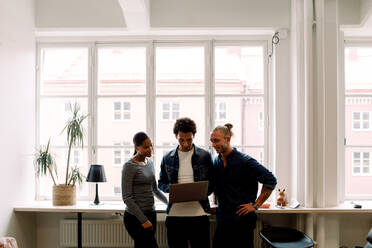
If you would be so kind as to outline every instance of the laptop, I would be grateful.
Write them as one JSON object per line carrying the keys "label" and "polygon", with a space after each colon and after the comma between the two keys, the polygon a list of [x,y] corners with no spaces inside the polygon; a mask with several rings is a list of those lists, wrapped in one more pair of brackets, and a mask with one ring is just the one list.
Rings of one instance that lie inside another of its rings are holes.
{"label": "laptop", "polygon": [[196,182],[190,183],[170,184],[169,193],[169,202],[172,203],[182,202],[195,201],[204,200],[207,198],[208,188],[208,181],[200,181]]}

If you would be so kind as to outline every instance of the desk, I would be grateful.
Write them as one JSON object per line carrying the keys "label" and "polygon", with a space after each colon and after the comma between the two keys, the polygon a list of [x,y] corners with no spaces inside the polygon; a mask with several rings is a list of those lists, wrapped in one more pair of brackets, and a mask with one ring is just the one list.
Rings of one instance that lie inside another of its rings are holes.
{"label": "desk", "polygon": [[[82,213],[124,213],[125,206],[122,202],[118,201],[112,202],[104,202],[104,204],[96,206],[91,204],[91,202],[86,202],[80,201],[74,206],[53,206],[51,201],[37,201],[29,204],[17,206],[14,208],[14,212],[45,212],[68,213],[77,213],[77,247],[82,248]],[[166,209],[166,205],[161,203],[162,204],[156,204],[156,211],[160,213],[165,213]]]}
{"label": "desk", "polygon": [[[76,206],[53,206],[51,202],[47,201],[39,201],[23,205],[16,206],[14,209],[15,212],[34,212],[77,213],[77,227],[78,247],[81,248],[82,244],[81,230],[82,218],[83,213],[124,213],[125,206],[121,201],[111,202],[106,202],[102,205],[97,206],[93,205],[89,202],[79,201]],[[372,213],[372,205],[368,205],[367,203],[358,202],[364,207],[360,209],[355,209],[352,204],[348,203],[343,204],[336,207],[318,208],[301,208],[291,209],[289,208],[281,209],[274,207],[266,209],[260,209],[256,212],[260,215],[271,214],[298,214],[303,217],[307,214],[335,214],[340,213],[359,214]],[[156,209],[158,213],[165,213],[166,205],[161,203],[156,205]]]}

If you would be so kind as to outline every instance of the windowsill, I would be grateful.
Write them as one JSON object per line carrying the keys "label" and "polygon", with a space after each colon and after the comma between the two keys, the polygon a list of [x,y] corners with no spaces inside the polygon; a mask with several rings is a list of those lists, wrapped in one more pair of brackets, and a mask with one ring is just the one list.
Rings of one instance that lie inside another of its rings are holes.
{"label": "windowsill", "polygon": [[[125,206],[121,201],[102,201],[103,204],[99,205],[94,205],[92,201],[78,201],[75,206],[53,206],[51,201],[35,201],[27,204],[17,206],[13,207],[15,212],[71,212],[75,213],[79,212],[84,213],[119,213],[124,212]],[[345,201],[345,202],[335,207],[313,208],[309,208],[299,207],[294,209],[287,207],[281,208],[275,207],[272,203],[270,208],[261,208],[256,212],[260,214],[280,213],[295,214],[318,213],[372,213],[372,201],[353,201],[356,203],[362,205],[362,208],[354,208],[354,205],[349,201]],[[157,212],[164,213],[167,206],[161,202],[156,202],[155,204]]]}
{"label": "windowsill", "polygon": [[[101,205],[94,205],[92,201],[77,201],[76,205],[72,206],[53,206],[52,201],[46,200],[44,201],[35,201],[28,203],[18,205],[14,207],[14,212],[72,212],[76,213],[78,212],[87,213],[91,212],[92,213],[115,213],[124,212],[125,206],[122,201],[101,201]],[[157,212],[165,212],[167,206],[161,202],[160,203],[156,202],[155,205]]]}

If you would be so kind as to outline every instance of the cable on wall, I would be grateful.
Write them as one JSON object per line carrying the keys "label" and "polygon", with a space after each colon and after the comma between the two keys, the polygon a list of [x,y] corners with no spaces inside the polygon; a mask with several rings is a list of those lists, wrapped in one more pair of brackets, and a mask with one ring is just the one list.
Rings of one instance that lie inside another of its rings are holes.
{"label": "cable on wall", "polygon": [[274,45],[276,45],[280,42],[279,33],[280,32],[275,32],[275,33],[272,38],[272,47],[270,55],[269,53],[269,58],[271,58],[274,52]]}

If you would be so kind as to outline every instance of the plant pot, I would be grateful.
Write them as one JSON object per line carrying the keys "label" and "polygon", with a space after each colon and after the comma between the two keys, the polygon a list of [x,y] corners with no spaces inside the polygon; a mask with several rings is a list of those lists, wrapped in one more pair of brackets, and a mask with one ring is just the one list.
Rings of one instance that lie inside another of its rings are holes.
{"label": "plant pot", "polygon": [[53,187],[53,205],[56,206],[63,206],[76,205],[76,188],[75,186],[65,185],[56,185],[54,186]]}

